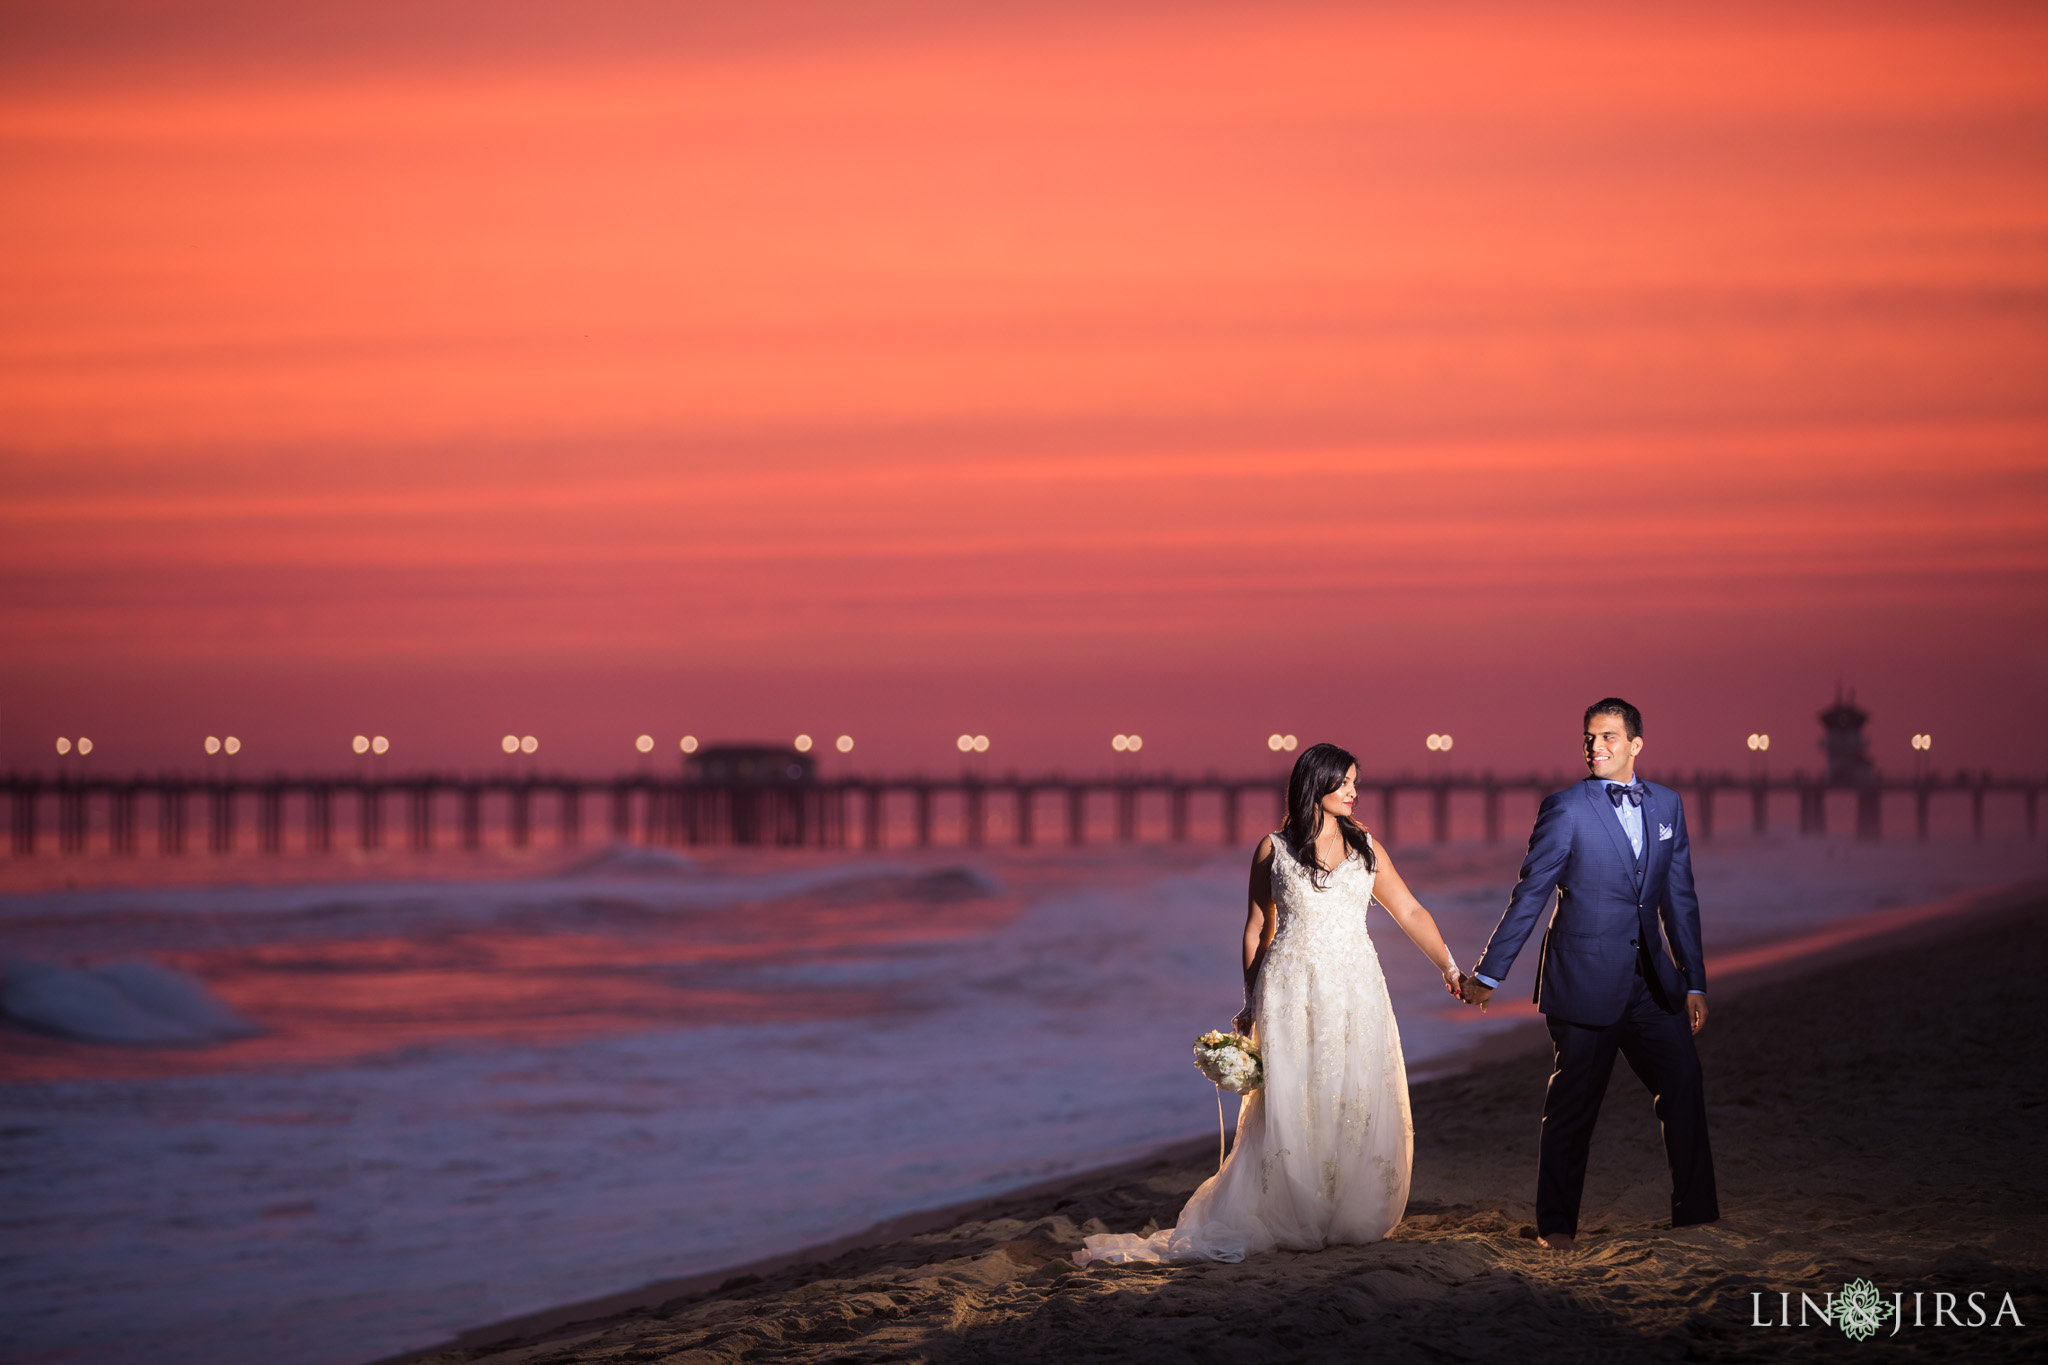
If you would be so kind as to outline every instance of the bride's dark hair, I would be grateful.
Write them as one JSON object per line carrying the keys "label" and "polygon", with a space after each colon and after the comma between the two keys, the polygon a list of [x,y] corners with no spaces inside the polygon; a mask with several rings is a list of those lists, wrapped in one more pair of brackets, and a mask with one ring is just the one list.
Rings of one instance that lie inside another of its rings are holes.
{"label": "bride's dark hair", "polygon": [[[1320,799],[1342,786],[1346,772],[1356,766],[1355,756],[1333,744],[1318,743],[1303,751],[1295,762],[1287,787],[1287,817],[1281,831],[1297,861],[1309,870],[1311,882],[1319,890],[1326,889],[1331,869],[1322,868],[1314,848],[1324,817]],[[1376,860],[1370,839],[1363,827],[1349,817],[1337,818],[1346,846],[1360,855],[1368,872],[1376,871]]]}

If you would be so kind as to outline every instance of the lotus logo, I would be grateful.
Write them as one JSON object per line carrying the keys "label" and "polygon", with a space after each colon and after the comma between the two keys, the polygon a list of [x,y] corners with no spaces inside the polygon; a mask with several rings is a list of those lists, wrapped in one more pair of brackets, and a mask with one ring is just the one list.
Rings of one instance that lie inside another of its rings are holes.
{"label": "lotus logo", "polygon": [[1886,1301],[1873,1283],[1862,1278],[1844,1284],[1833,1304],[1835,1322],[1846,1336],[1859,1341],[1866,1340],[1877,1332],[1884,1322],[1896,1312],[1895,1305]]}

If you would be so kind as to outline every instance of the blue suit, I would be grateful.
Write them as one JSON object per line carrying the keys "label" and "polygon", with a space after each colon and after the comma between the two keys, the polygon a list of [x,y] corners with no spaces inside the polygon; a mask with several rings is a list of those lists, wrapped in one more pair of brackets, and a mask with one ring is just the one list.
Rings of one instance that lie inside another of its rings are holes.
{"label": "blue suit", "polygon": [[1645,980],[1653,999],[1671,1012],[1681,1009],[1686,992],[1706,990],[1699,917],[1684,812],[1676,791],[1644,780],[1644,852],[1636,856],[1600,780],[1589,780],[1548,796],[1542,803],[1516,887],[1478,967],[1477,974],[1503,982],[1555,890],[1558,902],[1542,940],[1533,999],[1544,1014],[1594,1026],[1611,1024],[1622,1016],[1641,964],[1652,969]]}
{"label": "blue suit", "polygon": [[1703,1078],[1685,1007],[1686,992],[1705,990],[1704,960],[1684,812],[1676,791],[1643,781],[1641,853],[1632,847],[1603,781],[1592,778],[1544,799],[1516,887],[1475,973],[1502,982],[1554,894],[1558,898],[1541,943],[1533,995],[1554,1041],[1554,1065],[1544,1102],[1536,1206],[1539,1235],[1576,1234],[1591,1136],[1619,1053],[1654,1097],[1672,1181],[1672,1224],[1714,1221],[1719,1213],[1705,1114]]}

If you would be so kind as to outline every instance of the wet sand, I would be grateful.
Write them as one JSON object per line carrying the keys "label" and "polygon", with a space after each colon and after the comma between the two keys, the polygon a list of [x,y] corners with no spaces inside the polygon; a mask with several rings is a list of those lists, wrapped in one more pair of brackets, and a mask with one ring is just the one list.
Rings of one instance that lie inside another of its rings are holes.
{"label": "wet sand", "polygon": [[[1376,1245],[1264,1256],[1236,1265],[1075,1268],[1068,1258],[1086,1232],[1147,1231],[1170,1220],[1215,1163],[1214,1146],[1197,1142],[1149,1163],[902,1222],[800,1260],[710,1282],[680,1282],[477,1333],[411,1360],[526,1365],[619,1361],[1015,1361],[1087,1358],[1204,1362],[1389,1359],[1604,1361],[1802,1359],[1851,1351],[1856,1359],[2034,1357],[2048,1319],[2048,1088],[2038,982],[2048,954],[2048,899],[2010,900],[1814,959],[1807,975],[1772,974],[1720,989],[1701,1040],[1724,1220],[1678,1231],[1664,1225],[1668,1186],[1647,1094],[1619,1064],[1594,1145],[1578,1254],[1549,1253],[1532,1240],[1535,1143],[1548,1055],[1521,1045],[1465,1074],[1415,1086],[1416,1172],[1407,1218]],[[1799,1308],[1859,1277],[1903,1298],[1904,1325],[1857,1344]],[[1937,1295],[1955,1295],[1955,1322],[1936,1325]],[[2021,1325],[1991,1326],[2008,1293]],[[1753,1326],[1778,1320],[1788,1293],[1793,1326]]]}

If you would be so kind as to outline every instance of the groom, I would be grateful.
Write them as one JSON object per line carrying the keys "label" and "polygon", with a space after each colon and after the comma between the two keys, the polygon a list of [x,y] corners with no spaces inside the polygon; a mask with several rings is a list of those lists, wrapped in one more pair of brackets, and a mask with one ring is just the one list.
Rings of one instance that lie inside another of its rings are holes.
{"label": "groom", "polygon": [[1693,1039],[1707,1018],[1701,936],[1684,813],[1676,791],[1639,779],[1633,765],[1643,746],[1641,713],[1627,702],[1610,696],[1586,710],[1583,743],[1590,779],[1545,798],[1510,902],[1475,971],[1460,978],[1460,999],[1481,1006],[1493,995],[1556,891],[1558,904],[1544,931],[1533,998],[1546,1018],[1556,1054],[1543,1109],[1536,1208],[1538,1241],[1553,1250],[1574,1250],[1591,1136],[1618,1051],[1653,1095],[1672,1181],[1673,1226],[1715,1221],[1719,1209],[1705,1116],[1701,1067]]}

